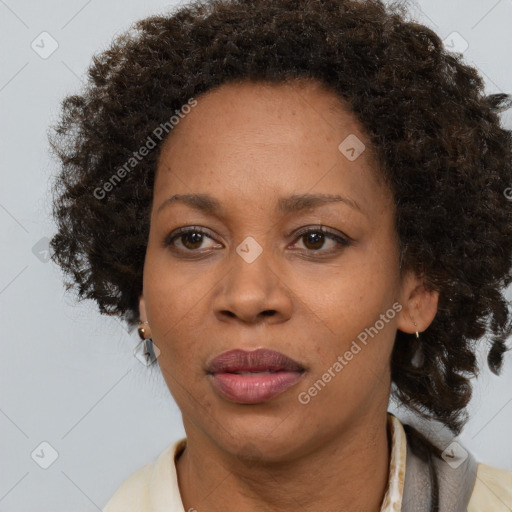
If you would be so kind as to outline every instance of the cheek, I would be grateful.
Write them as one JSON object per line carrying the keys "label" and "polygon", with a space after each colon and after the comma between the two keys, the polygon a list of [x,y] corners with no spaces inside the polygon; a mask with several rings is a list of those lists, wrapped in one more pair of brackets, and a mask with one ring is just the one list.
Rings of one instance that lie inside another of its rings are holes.
{"label": "cheek", "polygon": [[[310,383],[314,383],[331,369],[331,374],[324,377],[329,381],[327,394],[322,391],[321,403],[331,395],[338,397],[342,395],[350,401],[378,387],[386,386],[389,361],[396,332],[396,308],[400,305],[396,301],[398,286],[398,277],[395,248],[388,240],[383,237],[367,246],[360,246],[339,265],[331,267],[328,273],[319,273],[309,277],[308,282],[300,284],[298,292],[304,304],[303,312],[310,315],[308,326],[314,363]],[[339,364],[333,368],[337,361],[342,365],[342,371]],[[338,361],[338,356],[343,358],[342,363]]]}
{"label": "cheek", "polygon": [[211,285],[205,284],[204,273],[199,271],[189,272],[184,272],[182,267],[178,268],[163,250],[153,251],[148,247],[144,271],[144,294],[148,319],[152,328],[153,340],[160,350],[159,363],[163,371],[181,372],[180,366],[193,368],[192,363],[197,356],[198,347],[204,344],[204,337],[208,335],[203,330],[204,321],[199,317],[205,294]]}
{"label": "cheek", "polygon": [[156,247],[156,241],[152,241],[150,236],[150,241],[147,250],[144,269],[144,294],[150,322],[156,326],[167,324],[176,324],[190,310],[199,303],[206,290],[205,273],[200,270],[201,264],[197,262],[185,265],[173,259],[165,248]]}
{"label": "cheek", "polygon": [[314,274],[309,273],[308,279],[298,276],[295,280],[295,294],[314,315],[316,319],[323,322],[333,334],[340,335],[344,338],[356,336],[359,331],[372,324],[393,304],[397,289],[398,277],[392,264],[387,262],[377,253],[370,251],[362,251],[344,260],[342,264],[318,271]]}
{"label": "cheek", "polygon": [[378,293],[366,294],[359,298],[348,293],[340,295],[331,294],[332,300],[323,307],[324,321],[317,325],[319,334],[310,337],[313,341],[309,354],[312,364],[309,377],[298,391],[301,395],[297,397],[300,404],[309,403],[304,412],[312,418],[321,417],[335,423],[346,416],[350,417],[356,408],[367,405],[379,396],[384,402],[389,391],[390,358],[396,332],[396,311],[391,300],[383,300],[383,295]]}

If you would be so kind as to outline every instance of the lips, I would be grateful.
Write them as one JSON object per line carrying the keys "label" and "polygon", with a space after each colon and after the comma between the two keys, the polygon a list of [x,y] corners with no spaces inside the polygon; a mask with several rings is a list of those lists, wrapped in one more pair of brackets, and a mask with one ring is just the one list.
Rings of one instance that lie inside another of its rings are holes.
{"label": "lips", "polygon": [[299,363],[279,352],[267,349],[259,349],[252,351],[236,349],[221,354],[212,360],[207,368],[207,373],[210,378],[216,392],[229,401],[247,404],[254,404],[267,401],[284,392],[300,380],[305,370]]}
{"label": "lips", "polygon": [[221,372],[234,373],[240,373],[290,371],[300,371],[305,370],[300,364],[279,352],[267,349],[259,349],[252,351],[248,351],[236,349],[221,354],[211,361],[207,371],[212,374]]}

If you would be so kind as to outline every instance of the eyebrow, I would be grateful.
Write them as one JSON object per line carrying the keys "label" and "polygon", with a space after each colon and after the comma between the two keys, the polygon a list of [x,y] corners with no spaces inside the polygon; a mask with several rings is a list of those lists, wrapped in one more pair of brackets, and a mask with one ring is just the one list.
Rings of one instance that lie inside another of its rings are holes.
{"label": "eyebrow", "polygon": [[[303,210],[315,208],[326,204],[340,202],[346,204],[352,208],[364,213],[358,203],[351,199],[339,195],[327,194],[297,194],[278,199],[277,210],[284,214],[294,213]],[[207,194],[175,194],[164,201],[158,208],[156,214],[160,213],[165,207],[178,201],[182,202],[190,207],[209,214],[217,214],[222,211],[222,207],[219,201]]]}

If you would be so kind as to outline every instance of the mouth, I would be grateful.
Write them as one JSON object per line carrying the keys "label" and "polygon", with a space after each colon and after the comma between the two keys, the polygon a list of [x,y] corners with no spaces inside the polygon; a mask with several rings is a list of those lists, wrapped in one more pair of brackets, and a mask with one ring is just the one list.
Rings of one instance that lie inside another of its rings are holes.
{"label": "mouth", "polygon": [[265,402],[279,395],[297,383],[305,372],[305,368],[297,362],[279,352],[267,349],[259,349],[252,351],[236,349],[221,354],[211,361],[207,368],[207,374],[216,392],[223,398],[235,403],[252,404]]}

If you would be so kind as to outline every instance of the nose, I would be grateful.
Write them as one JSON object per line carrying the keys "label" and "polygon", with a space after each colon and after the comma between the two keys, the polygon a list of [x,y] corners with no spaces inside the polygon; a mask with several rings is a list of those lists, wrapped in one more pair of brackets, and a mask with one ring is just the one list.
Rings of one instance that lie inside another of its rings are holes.
{"label": "nose", "polygon": [[278,323],[283,322],[290,318],[293,306],[291,290],[284,281],[284,277],[274,265],[271,269],[264,250],[257,259],[249,263],[236,253],[232,254],[233,262],[228,272],[219,284],[219,289],[215,295],[214,304],[214,312],[219,320],[226,321],[235,319],[248,324],[264,321],[268,323]]}

